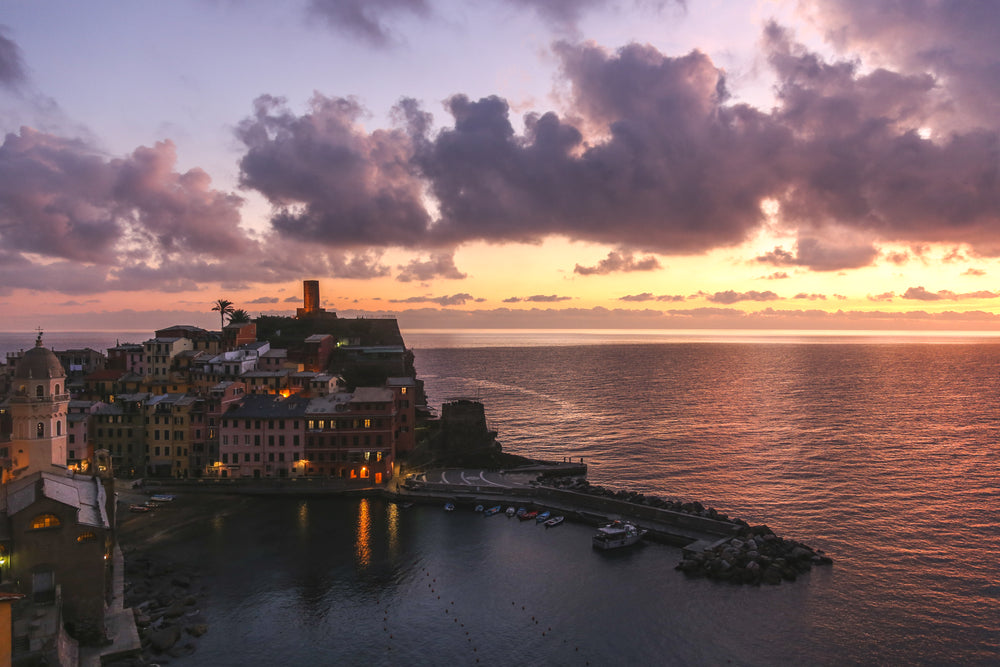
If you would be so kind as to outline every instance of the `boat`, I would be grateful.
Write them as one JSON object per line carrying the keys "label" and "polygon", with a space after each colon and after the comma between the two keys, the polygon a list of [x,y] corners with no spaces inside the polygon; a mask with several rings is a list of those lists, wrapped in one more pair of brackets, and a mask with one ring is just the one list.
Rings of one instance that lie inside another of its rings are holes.
{"label": "boat", "polygon": [[544,523],[549,519],[551,515],[551,511],[546,511],[539,513],[536,517],[536,523]]}
{"label": "boat", "polygon": [[144,513],[149,512],[153,509],[143,504],[130,504],[129,507],[129,511],[137,513]]}
{"label": "boat", "polygon": [[477,504],[474,509],[475,512],[483,512],[485,507],[481,504]]}
{"label": "boat", "polygon": [[501,505],[496,505],[484,511],[484,516],[491,516],[500,512],[501,510]]}
{"label": "boat", "polygon": [[513,517],[515,514],[515,508],[512,506],[508,506],[505,513],[508,518]]}
{"label": "boat", "polygon": [[519,507],[516,512],[515,515],[519,518],[523,516],[527,511],[525,507]]}
{"label": "boat", "polygon": [[166,494],[157,494],[151,496],[150,500],[160,503],[171,502],[176,499],[174,495]]}
{"label": "boat", "polygon": [[556,516],[551,518],[544,522],[545,527],[548,528],[555,527],[559,525],[564,522],[564,516]]}
{"label": "boat", "polygon": [[444,509],[446,511],[454,511],[455,507],[454,503],[449,502],[445,504]]}
{"label": "boat", "polygon": [[593,548],[603,550],[608,550],[630,546],[638,543],[648,531],[627,522],[616,521],[599,528],[592,539]]}
{"label": "boat", "polygon": [[536,511],[530,511],[523,514],[519,516],[519,519],[523,521],[529,521],[535,519],[539,513]]}

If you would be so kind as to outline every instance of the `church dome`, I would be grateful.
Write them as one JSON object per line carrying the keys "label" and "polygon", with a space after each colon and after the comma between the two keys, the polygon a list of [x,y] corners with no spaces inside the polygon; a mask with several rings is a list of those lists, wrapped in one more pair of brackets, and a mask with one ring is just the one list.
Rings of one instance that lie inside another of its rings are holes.
{"label": "church dome", "polygon": [[65,373],[61,363],[53,352],[42,346],[41,335],[39,335],[34,348],[28,350],[16,364],[14,376],[17,379],[44,379],[65,377]]}

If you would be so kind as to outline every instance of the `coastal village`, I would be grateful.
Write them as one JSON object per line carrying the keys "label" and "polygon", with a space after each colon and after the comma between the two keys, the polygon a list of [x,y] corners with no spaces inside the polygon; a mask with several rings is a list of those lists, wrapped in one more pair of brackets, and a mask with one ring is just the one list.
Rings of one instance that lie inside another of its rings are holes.
{"label": "coastal village", "polygon": [[304,302],[294,318],[264,317],[252,322],[223,299],[216,303],[222,326],[218,332],[181,324],[158,330],[147,341],[119,344],[103,352],[91,349],[49,350],[40,331],[32,348],[9,355],[0,369],[0,460],[3,464],[0,513],[0,656],[9,664],[80,664],[91,649],[112,643],[123,626],[135,631],[131,610],[122,608],[121,592],[124,563],[116,539],[117,513],[128,508],[116,502],[115,480],[309,480],[344,487],[386,484],[395,474],[397,458],[413,450],[418,412],[426,411],[422,391],[395,319],[342,319],[320,307],[318,281],[304,281]]}
{"label": "coastal village", "polygon": [[[10,355],[0,370],[0,664],[98,665],[138,656],[141,651],[168,652],[182,636],[199,637],[209,627],[193,610],[195,576],[172,574],[158,604],[137,601],[136,594],[151,595],[160,566],[140,556],[128,564],[143,575],[126,585],[126,562],[117,535],[126,516],[142,515],[176,498],[164,490],[310,494],[374,491],[400,502],[440,503],[493,513],[509,503],[530,505],[520,515],[571,519],[603,526],[593,540],[598,549],[633,544],[644,536],[684,547],[685,560],[676,568],[686,574],[741,583],[780,583],[829,560],[822,553],[699,505],[590,486],[583,462],[544,463],[503,453],[486,421],[482,403],[460,399],[443,405],[441,419],[433,419],[395,319],[342,319],[320,307],[318,281],[303,282],[303,304],[294,317],[250,317],[219,299],[220,331],[174,324],[140,343],[119,343],[105,352],[89,349],[49,350],[40,331],[32,348]],[[462,468],[480,469],[467,476]]]}

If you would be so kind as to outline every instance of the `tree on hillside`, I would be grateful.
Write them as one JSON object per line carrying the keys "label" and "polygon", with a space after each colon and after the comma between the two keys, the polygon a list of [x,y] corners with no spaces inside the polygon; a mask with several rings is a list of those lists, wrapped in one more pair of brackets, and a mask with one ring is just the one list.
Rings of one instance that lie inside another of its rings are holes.
{"label": "tree on hillside", "polygon": [[220,312],[220,329],[225,327],[225,317],[228,315],[232,315],[234,311],[233,302],[226,299],[218,299],[210,310]]}
{"label": "tree on hillside", "polygon": [[241,308],[232,310],[229,317],[229,323],[247,323],[251,321],[250,314],[245,310]]}

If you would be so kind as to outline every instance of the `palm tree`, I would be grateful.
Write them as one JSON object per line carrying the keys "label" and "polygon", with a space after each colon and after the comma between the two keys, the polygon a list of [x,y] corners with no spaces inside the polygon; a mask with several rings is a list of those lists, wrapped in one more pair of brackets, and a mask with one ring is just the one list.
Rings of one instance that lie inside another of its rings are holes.
{"label": "palm tree", "polygon": [[244,309],[241,308],[232,310],[229,317],[229,323],[246,323],[250,322],[250,314]]}
{"label": "palm tree", "polygon": [[233,302],[225,299],[218,299],[210,310],[220,312],[220,329],[224,327],[226,314],[231,316],[234,311]]}

